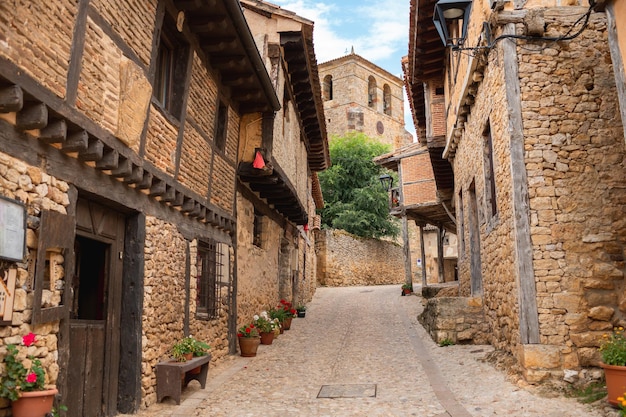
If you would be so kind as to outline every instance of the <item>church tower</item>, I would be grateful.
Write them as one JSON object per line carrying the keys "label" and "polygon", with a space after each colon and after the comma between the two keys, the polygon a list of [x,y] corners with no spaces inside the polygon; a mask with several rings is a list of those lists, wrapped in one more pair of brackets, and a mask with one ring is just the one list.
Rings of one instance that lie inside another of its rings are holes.
{"label": "church tower", "polygon": [[324,110],[329,138],[333,135],[341,136],[350,131],[362,132],[371,138],[390,145],[394,150],[413,141],[412,135],[405,130],[404,115],[403,80],[358,55],[353,50],[350,54],[318,65],[324,103]]}

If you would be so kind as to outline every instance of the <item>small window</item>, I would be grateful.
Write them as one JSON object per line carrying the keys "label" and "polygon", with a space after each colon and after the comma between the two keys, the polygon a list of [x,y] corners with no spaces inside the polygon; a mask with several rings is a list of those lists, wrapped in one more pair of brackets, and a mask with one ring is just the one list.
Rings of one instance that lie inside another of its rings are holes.
{"label": "small window", "polygon": [[182,104],[185,85],[186,69],[189,53],[189,46],[175,28],[175,25],[172,19],[166,16],[164,20],[160,38],[156,64],[153,94],[155,99],[162,107],[166,111],[179,120],[182,110]]}
{"label": "small window", "polygon": [[376,106],[377,96],[377,89],[376,82],[373,76],[369,76],[368,81],[368,107],[373,108]]}
{"label": "small window", "polygon": [[225,147],[227,132],[228,112],[228,108],[221,100],[218,109],[218,113],[216,118],[216,122],[215,145],[218,150],[224,151]]}
{"label": "small window", "polygon": [[435,90],[435,95],[444,95],[444,88],[442,87],[437,87]]}
{"label": "small window", "polygon": [[323,97],[324,101],[333,100],[333,84],[332,75],[326,75],[323,80]]}
{"label": "small window", "polygon": [[497,212],[496,193],[496,188],[493,153],[493,144],[489,121],[488,121],[483,134],[483,162],[485,182],[485,201],[491,217],[495,216]]}
{"label": "small window", "polygon": [[391,102],[391,92],[390,88],[388,84],[385,84],[383,88],[383,105],[384,113],[387,115],[391,115],[392,111]]}
{"label": "small window", "polygon": [[199,242],[197,250],[197,298],[196,313],[199,317],[211,319],[218,318],[221,311],[219,300],[220,300],[220,290],[225,279],[224,275],[227,271],[224,265],[223,259],[223,255],[219,249],[222,245],[212,241],[206,242]]}
{"label": "small window", "polygon": [[253,235],[253,244],[256,246],[261,248],[263,243],[263,235],[264,229],[263,231],[264,216],[256,210],[254,212]]}

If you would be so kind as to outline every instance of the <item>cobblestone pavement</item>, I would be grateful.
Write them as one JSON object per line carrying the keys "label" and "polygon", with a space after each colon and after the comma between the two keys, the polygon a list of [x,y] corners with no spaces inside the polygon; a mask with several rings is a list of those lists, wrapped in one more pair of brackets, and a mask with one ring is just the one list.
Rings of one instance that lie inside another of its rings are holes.
{"label": "cobblestone pavement", "polygon": [[[216,367],[210,368],[206,388],[202,391],[194,380],[185,391],[180,406],[169,398],[140,412],[139,417],[304,416],[362,416],[477,417],[500,416],[529,417],[617,417],[617,412],[600,405],[590,406],[556,394],[547,395],[532,387],[521,387],[510,382],[503,372],[484,360],[493,348],[481,345],[439,347],[429,337],[417,320],[417,316],[422,309],[422,299],[417,295],[400,297],[400,285],[390,286],[334,288],[319,288],[307,311],[306,318],[293,320],[292,327],[269,345],[261,345],[255,358],[231,357]],[[325,395],[336,398],[318,398]]]}

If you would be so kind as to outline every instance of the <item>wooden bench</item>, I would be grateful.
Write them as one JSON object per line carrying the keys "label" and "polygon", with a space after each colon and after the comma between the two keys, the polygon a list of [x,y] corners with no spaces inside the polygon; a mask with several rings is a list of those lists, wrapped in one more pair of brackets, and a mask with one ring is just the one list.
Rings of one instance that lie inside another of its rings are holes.
{"label": "wooden bench", "polygon": [[[207,355],[193,358],[185,362],[180,362],[173,360],[159,362],[156,366],[157,384],[157,402],[161,402],[164,397],[168,396],[174,399],[179,406],[182,388],[186,387],[191,380],[197,380],[201,385],[201,389],[205,388],[209,364],[212,355],[208,354]],[[197,373],[188,372],[200,366],[200,371]]]}

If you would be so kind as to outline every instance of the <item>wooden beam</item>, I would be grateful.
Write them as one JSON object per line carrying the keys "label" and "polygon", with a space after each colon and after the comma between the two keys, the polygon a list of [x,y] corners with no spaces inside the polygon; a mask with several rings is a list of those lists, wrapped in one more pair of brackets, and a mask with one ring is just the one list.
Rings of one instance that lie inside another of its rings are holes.
{"label": "wooden beam", "polygon": [[16,128],[21,131],[37,129],[42,129],[48,125],[48,108],[44,103],[38,102],[25,104],[23,107],[16,115]]}
{"label": "wooden beam", "polygon": [[103,158],[104,145],[103,142],[97,139],[92,138],[92,139],[88,141],[88,146],[86,150],[78,152],[78,158],[83,161],[97,161]]}
{"label": "wooden beam", "polygon": [[66,120],[62,119],[53,121],[44,128],[40,130],[39,140],[40,140],[46,143],[61,143],[65,141],[67,137],[67,125]]}
{"label": "wooden beam", "polygon": [[105,150],[103,155],[101,159],[96,162],[96,168],[100,170],[112,170],[118,168],[119,158],[119,153],[117,150],[108,148],[110,149]]}
{"label": "wooden beam", "polygon": [[18,112],[22,109],[23,105],[23,92],[21,88],[17,85],[12,85],[0,89],[0,113]]}
{"label": "wooden beam", "polygon": [[75,132],[69,135],[68,139],[63,143],[61,148],[64,152],[68,153],[73,152],[78,152],[86,150],[88,147],[89,136],[86,130],[80,130],[82,131]]}

